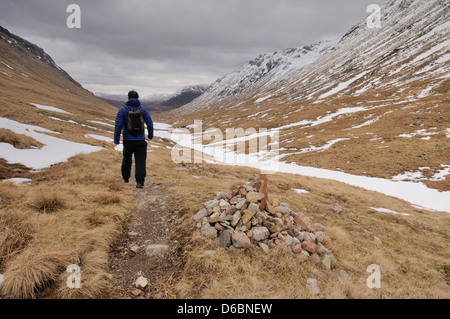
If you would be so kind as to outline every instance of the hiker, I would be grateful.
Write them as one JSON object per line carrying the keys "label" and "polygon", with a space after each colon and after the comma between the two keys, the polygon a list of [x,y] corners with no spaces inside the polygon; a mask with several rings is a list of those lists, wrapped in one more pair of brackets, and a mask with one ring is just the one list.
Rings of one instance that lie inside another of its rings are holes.
{"label": "hiker", "polygon": [[128,183],[131,175],[132,157],[134,153],[135,159],[135,175],[137,188],[143,188],[146,175],[147,143],[145,140],[145,133],[144,122],[146,123],[148,131],[148,138],[153,140],[153,123],[150,115],[146,109],[141,107],[138,93],[133,90],[128,93],[128,100],[125,106],[120,108],[116,117],[115,126],[114,142],[117,146],[120,142],[120,136],[123,129],[123,159],[121,168],[122,176],[125,182]]}

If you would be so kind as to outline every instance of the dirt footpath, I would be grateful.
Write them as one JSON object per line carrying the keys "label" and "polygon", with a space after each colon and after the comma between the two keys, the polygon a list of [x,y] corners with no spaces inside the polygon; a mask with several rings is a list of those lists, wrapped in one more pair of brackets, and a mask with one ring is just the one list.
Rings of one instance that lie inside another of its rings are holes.
{"label": "dirt footpath", "polygon": [[[178,200],[166,191],[167,184],[147,182],[143,190],[135,189],[134,194],[135,211],[131,212],[126,224],[124,234],[119,243],[112,253],[110,259],[110,269],[114,288],[113,298],[138,298],[142,299],[165,298],[171,298],[168,286],[169,282],[175,271],[177,262],[180,258],[181,249],[175,237],[175,221],[181,213],[177,208]],[[161,245],[163,252],[157,252],[152,256],[150,245]],[[136,287],[136,282],[138,278],[146,287]],[[130,187],[134,187],[134,183],[130,182]]]}

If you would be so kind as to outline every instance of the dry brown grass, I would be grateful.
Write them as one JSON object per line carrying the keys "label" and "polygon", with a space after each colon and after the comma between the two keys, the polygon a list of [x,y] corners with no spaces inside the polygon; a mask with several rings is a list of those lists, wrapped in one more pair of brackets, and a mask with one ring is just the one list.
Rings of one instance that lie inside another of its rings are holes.
{"label": "dry brown grass", "polygon": [[[108,262],[108,254],[117,239],[121,234],[123,222],[132,204],[129,197],[130,189],[120,185],[120,168],[117,163],[120,153],[112,151],[105,151],[98,153],[77,156],[64,163],[56,165],[49,169],[33,175],[33,182],[29,185],[0,184],[0,195],[2,202],[0,213],[0,226],[2,230],[1,244],[0,272],[5,275],[5,282],[0,288],[0,294],[8,298],[36,298],[44,296],[52,298],[98,298],[107,296],[109,291]],[[82,289],[68,289],[66,285],[65,270],[71,263],[81,266]],[[89,171],[90,178],[79,178]]]}
{"label": "dry brown grass", "polygon": [[46,251],[42,252],[41,248],[28,249],[23,252],[12,261],[8,265],[5,272],[5,278],[1,288],[2,294],[7,298],[36,298],[46,288],[54,284],[58,279],[62,273],[70,263],[70,255],[65,251],[61,251],[57,250],[53,251],[46,247]]}
{"label": "dry brown grass", "polygon": [[44,145],[31,137],[21,134],[19,134],[15,133],[10,130],[2,128],[0,128],[0,143],[8,143],[19,149],[26,149],[31,148],[31,146],[38,148],[40,148]]}
{"label": "dry brown grass", "polygon": [[65,204],[65,201],[59,193],[57,193],[57,190],[50,190],[39,190],[30,198],[29,205],[34,208],[44,213],[51,213],[56,211],[56,210],[64,208]]}
{"label": "dry brown grass", "polygon": [[[268,298],[318,298],[311,295],[306,287],[306,279],[312,277],[318,279],[321,290],[320,298],[380,298],[384,295],[393,298],[448,298],[450,294],[448,286],[448,266],[450,262],[449,237],[450,215],[443,213],[420,210],[401,200],[334,181],[286,174],[269,175],[269,193],[283,201],[289,203],[294,210],[303,211],[316,222],[325,226],[326,244],[332,251],[334,256],[332,270],[327,270],[321,265],[316,267],[309,263],[300,264],[281,247],[267,255],[257,248],[253,248],[242,254],[235,255],[226,249],[216,247],[212,240],[205,239],[196,228],[191,218],[202,206],[203,202],[212,199],[216,191],[229,191],[235,186],[258,177],[259,172],[251,169],[206,164],[196,165],[184,165],[186,171],[173,170],[178,166],[166,160],[170,150],[161,149],[152,153],[149,168],[151,179],[171,184],[170,190],[179,198],[184,198],[185,207],[179,207],[186,212],[178,222],[173,234],[184,246],[183,263],[175,271],[168,289],[167,295],[179,298],[249,298],[253,299]],[[366,279],[370,275],[366,270],[370,264],[377,264],[381,267],[382,289],[369,289],[366,285]],[[375,212],[369,207],[383,207],[412,215],[404,216]],[[337,273],[341,268],[351,276],[347,280],[340,278]],[[295,193],[292,188],[307,189],[311,193],[300,195]],[[327,271],[328,280],[321,280],[319,271]],[[337,205],[343,208],[341,212],[333,212],[332,208]],[[215,255],[204,254],[208,250],[217,250]],[[379,246],[374,240],[374,235],[383,242]],[[204,177],[197,180],[193,175]],[[354,247],[355,243],[361,244],[359,248]]]}

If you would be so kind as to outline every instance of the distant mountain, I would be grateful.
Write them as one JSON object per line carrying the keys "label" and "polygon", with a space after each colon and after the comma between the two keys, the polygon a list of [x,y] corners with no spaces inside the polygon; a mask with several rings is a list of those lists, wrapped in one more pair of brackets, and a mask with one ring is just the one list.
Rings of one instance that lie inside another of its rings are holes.
{"label": "distant mountain", "polygon": [[[140,98],[142,106],[151,112],[156,113],[160,113],[178,108],[193,101],[195,99],[203,94],[207,89],[209,85],[195,85],[186,87],[172,94],[158,94],[145,96]],[[126,93],[122,95],[112,94],[104,94],[96,91],[95,95],[113,106],[120,107],[126,103],[127,99]]]}
{"label": "distant mountain", "polygon": [[191,102],[200,96],[204,94],[204,92],[208,90],[209,85],[197,85],[193,86],[189,86],[182,89],[173,94],[171,97],[165,100],[158,103],[158,105],[168,109],[178,108]]}
{"label": "distant mountain", "polygon": [[334,47],[337,41],[321,41],[301,47],[285,49],[274,52],[263,54],[245,64],[239,69],[222,77],[209,87],[207,91],[198,99],[184,108],[193,111],[197,109],[207,108],[211,105],[220,102],[224,99],[235,100],[239,100],[249,96],[259,91],[272,88],[280,83],[284,80],[289,79],[293,73],[310,64]]}

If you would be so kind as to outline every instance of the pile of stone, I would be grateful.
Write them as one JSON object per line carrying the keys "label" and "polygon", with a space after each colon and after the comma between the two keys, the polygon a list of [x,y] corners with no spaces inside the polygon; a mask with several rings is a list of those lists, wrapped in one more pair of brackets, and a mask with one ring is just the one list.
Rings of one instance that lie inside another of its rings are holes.
{"label": "pile of stone", "polygon": [[285,245],[288,251],[294,254],[300,262],[310,261],[315,264],[322,262],[327,269],[331,268],[332,254],[323,244],[324,240],[323,226],[319,224],[312,224],[310,218],[301,212],[293,212],[287,203],[280,202],[275,198],[268,196],[265,205],[261,203],[265,196],[259,192],[258,187],[251,183],[247,183],[229,193],[219,192],[214,199],[204,203],[204,208],[200,209],[194,217],[198,227],[203,235],[214,240],[217,246],[230,248],[235,251],[241,251],[253,246],[259,247],[267,254],[278,245]]}

